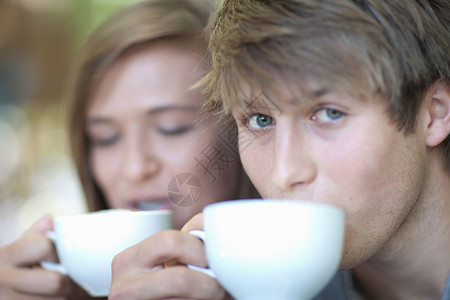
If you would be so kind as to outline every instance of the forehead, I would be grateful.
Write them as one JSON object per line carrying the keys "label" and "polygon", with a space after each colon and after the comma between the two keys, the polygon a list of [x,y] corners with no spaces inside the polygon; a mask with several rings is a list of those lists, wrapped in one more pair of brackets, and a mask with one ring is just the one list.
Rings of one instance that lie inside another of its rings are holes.
{"label": "forehead", "polygon": [[261,108],[272,111],[276,110],[281,111],[280,107],[294,107],[306,103],[311,103],[326,98],[347,97],[349,96],[353,98],[366,99],[373,96],[373,93],[369,93],[368,90],[363,91],[358,88],[348,90],[344,88],[336,88],[332,86],[328,86],[323,82],[309,78],[302,80],[300,76],[295,80],[282,80],[278,78],[263,87],[252,85],[247,82],[242,84],[236,94],[236,99],[229,99],[228,103],[224,103],[224,105],[229,105],[230,112],[234,109]]}
{"label": "forehead", "polygon": [[103,112],[109,109],[120,107],[124,109],[148,109],[152,106],[156,106],[172,104],[200,104],[201,99],[199,90],[191,90],[191,86],[197,82],[204,67],[201,63],[201,55],[193,49],[180,49],[164,43],[147,47],[128,53],[119,59],[109,68],[100,81],[90,100],[89,112]]}

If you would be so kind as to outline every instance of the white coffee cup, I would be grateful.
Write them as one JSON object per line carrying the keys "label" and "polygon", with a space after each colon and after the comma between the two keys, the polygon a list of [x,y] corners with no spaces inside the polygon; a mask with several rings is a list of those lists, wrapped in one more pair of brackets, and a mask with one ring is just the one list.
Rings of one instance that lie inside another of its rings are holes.
{"label": "white coffee cup", "polygon": [[86,290],[91,296],[107,296],[111,285],[111,263],[116,254],[158,232],[172,227],[172,214],[170,210],[134,211],[118,209],[111,209],[81,215],[57,217],[54,220],[54,231],[48,232],[48,236],[54,241],[59,259],[61,263],[44,262],[40,263],[45,269],[55,270],[68,275],[80,286]]}
{"label": "white coffee cup", "polygon": [[204,231],[192,231],[191,233],[204,241],[207,260],[210,269],[193,266],[189,267],[215,277],[224,288],[234,297],[239,300],[294,300],[311,299],[328,283],[337,270],[342,255],[345,223],[343,211],[336,207],[313,202],[290,200],[262,200],[238,200],[215,203],[204,208]]}

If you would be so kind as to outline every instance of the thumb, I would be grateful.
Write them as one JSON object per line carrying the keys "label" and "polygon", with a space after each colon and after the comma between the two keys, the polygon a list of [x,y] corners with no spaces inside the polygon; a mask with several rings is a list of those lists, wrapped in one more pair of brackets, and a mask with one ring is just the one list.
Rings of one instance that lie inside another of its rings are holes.
{"label": "thumb", "polygon": [[36,232],[43,233],[47,231],[53,230],[53,220],[51,216],[49,215],[44,215],[34,223],[33,223],[27,231],[28,232]]}
{"label": "thumb", "polygon": [[192,218],[185,224],[181,230],[181,231],[188,232],[192,230],[203,230],[203,214],[201,213],[199,213]]}

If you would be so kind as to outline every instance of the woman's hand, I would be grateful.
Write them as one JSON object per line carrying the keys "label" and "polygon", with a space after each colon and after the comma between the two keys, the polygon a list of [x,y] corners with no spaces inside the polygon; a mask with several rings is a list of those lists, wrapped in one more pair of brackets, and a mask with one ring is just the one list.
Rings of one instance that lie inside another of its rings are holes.
{"label": "woman's hand", "polygon": [[0,247],[0,299],[10,300],[31,300],[46,299],[50,298],[55,299],[92,299],[67,276],[54,271],[48,271],[39,266],[40,261],[57,261],[57,257],[54,245],[50,239],[46,237],[45,232],[53,229],[53,223],[50,217],[43,217],[30,227],[30,229],[18,240],[10,244]]}
{"label": "woman's hand", "polygon": [[227,299],[227,294],[216,280],[202,273],[189,269],[185,264],[189,264],[206,267],[207,263],[202,242],[197,238],[189,234],[190,230],[202,228],[202,216],[198,215],[187,223],[181,231],[169,230],[161,232],[150,237],[138,244],[123,251],[114,258],[112,268],[112,284],[108,300],[155,299],[168,299],[173,298],[180,299]]}

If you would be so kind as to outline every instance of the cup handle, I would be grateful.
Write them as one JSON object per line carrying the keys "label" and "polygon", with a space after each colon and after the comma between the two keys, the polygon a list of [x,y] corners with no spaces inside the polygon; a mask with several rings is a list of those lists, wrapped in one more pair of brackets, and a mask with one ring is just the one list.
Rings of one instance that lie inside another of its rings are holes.
{"label": "cup handle", "polygon": [[[190,269],[203,273],[213,278],[216,278],[216,276],[214,272],[210,269],[192,265],[187,265]],[[198,230],[193,230],[188,233],[198,238],[204,243],[206,238],[204,231]]]}
{"label": "cup handle", "polygon": [[[68,273],[66,269],[63,265],[59,263],[46,261],[41,261],[43,262],[40,262],[41,267],[47,270],[51,271],[55,271],[60,273],[64,275],[67,275]],[[54,244],[56,240],[56,235],[54,231],[47,231],[45,234]]]}

